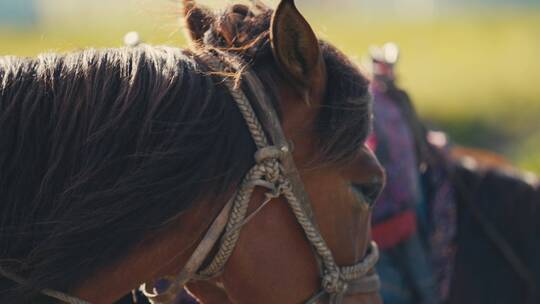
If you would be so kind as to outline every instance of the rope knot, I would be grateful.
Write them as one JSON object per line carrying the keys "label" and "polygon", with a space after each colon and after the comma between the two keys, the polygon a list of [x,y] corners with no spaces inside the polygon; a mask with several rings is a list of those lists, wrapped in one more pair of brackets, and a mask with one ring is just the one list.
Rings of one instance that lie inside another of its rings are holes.
{"label": "rope knot", "polygon": [[277,147],[273,146],[268,146],[258,150],[255,154],[255,159],[258,164],[261,164],[268,160],[277,160],[281,159],[283,155],[283,151]]}
{"label": "rope knot", "polygon": [[[257,164],[261,167],[261,171],[263,172],[265,180],[275,185],[277,185],[282,175],[280,160],[284,154],[283,149],[280,149],[274,146],[268,146],[258,150],[255,154],[255,160]],[[279,188],[281,188],[276,186],[273,190]]]}
{"label": "rope knot", "polygon": [[272,189],[268,189],[271,191],[266,192],[265,195],[266,199],[269,200],[273,199],[278,198],[282,195],[284,187],[284,185],[280,182],[278,180]]}
{"label": "rope knot", "polygon": [[332,294],[342,294],[346,292],[348,288],[348,284],[344,281],[340,279],[340,277],[339,273],[335,272],[328,272],[323,276],[322,285],[322,286],[327,293]]}

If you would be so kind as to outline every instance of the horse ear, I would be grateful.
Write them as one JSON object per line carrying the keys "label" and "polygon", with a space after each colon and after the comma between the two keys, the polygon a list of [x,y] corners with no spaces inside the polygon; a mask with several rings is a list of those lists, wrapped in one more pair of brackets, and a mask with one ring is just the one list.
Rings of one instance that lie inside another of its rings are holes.
{"label": "horse ear", "polygon": [[183,9],[184,19],[188,36],[193,42],[198,43],[202,43],[205,33],[209,30],[211,25],[215,22],[215,16],[210,10],[205,7],[197,5],[194,0],[184,0],[183,3],[184,8]]}
{"label": "horse ear", "polygon": [[295,5],[294,0],[282,0],[273,15],[271,25],[271,43],[274,56],[279,66],[289,79],[304,89],[308,89],[314,82],[316,78],[322,76],[323,67],[320,47],[319,42],[314,32],[311,27],[298,10]]}

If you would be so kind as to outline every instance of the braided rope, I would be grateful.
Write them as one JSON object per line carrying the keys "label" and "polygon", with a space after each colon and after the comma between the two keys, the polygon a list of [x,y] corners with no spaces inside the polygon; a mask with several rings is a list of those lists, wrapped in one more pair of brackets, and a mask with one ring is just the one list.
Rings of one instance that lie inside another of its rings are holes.
{"label": "braided rope", "polygon": [[[258,149],[260,149],[268,146],[268,140],[251,104],[243,91],[238,88],[235,82],[234,83],[230,77],[224,79],[224,83],[237,105],[247,125],[253,139]],[[211,50],[203,50],[198,54],[203,61],[215,72],[223,71],[226,72],[231,72],[231,68],[235,67],[239,70],[240,64],[235,61],[231,55],[223,56],[226,54],[216,49]],[[215,55],[211,53],[212,51],[216,53]],[[222,58],[217,58],[218,54]],[[228,62],[228,66],[224,64]]]}
{"label": "braided rope", "polygon": [[[241,61],[235,57],[216,49],[201,50],[198,55],[209,67],[214,73],[224,76],[223,82],[231,94],[247,124],[250,133],[256,145],[258,150],[255,156],[256,164],[245,176],[234,199],[233,206],[217,253],[208,266],[197,274],[197,278],[202,280],[212,278],[221,273],[234,250],[240,235],[241,228],[254,214],[250,215],[246,221],[247,211],[255,186],[262,186],[268,188],[267,199],[262,206],[266,205],[270,199],[283,195],[302,228],[307,238],[322,261],[323,267],[322,282],[323,290],[331,295],[331,303],[340,302],[347,290],[348,282],[356,280],[364,276],[373,268],[379,257],[379,253],[376,244],[372,242],[369,254],[359,264],[340,268],[336,263],[332,253],[318,229],[306,212],[302,204],[298,199],[280,163],[282,153],[289,153],[288,147],[285,151],[269,145],[269,141],[259,120],[248,98],[238,86],[240,79],[235,79],[219,73],[231,73],[237,77],[241,76],[242,66]],[[255,213],[261,210],[261,206]]]}
{"label": "braided rope", "polygon": [[368,250],[368,255],[359,263],[355,265],[342,267],[340,268],[342,277],[345,281],[352,281],[364,276],[371,270],[372,270],[375,265],[379,259],[379,250],[377,245],[375,242],[371,242]]}
{"label": "braided rope", "polygon": [[[280,192],[286,199],[299,223],[302,227],[306,236],[322,260],[324,267],[323,280],[322,284],[325,290],[330,293],[344,293],[347,288],[346,282],[357,279],[365,275],[374,266],[378,259],[378,251],[375,244],[371,243],[371,253],[362,261],[356,265],[340,268],[336,263],[332,253],[318,229],[307,215],[301,203],[297,198],[287,178],[285,178],[283,172],[278,171]],[[279,165],[279,158],[274,158],[260,165],[255,166],[246,177],[236,201],[222,242],[218,253],[209,266],[199,274],[203,276],[214,276],[222,271],[225,264],[234,249],[240,233],[238,226],[245,218],[250,198],[253,191],[253,182],[260,179],[276,184],[276,169]],[[258,148],[263,149],[268,146],[268,140],[251,104],[245,94],[231,78],[225,78],[224,83],[229,90],[231,95],[237,104],[245,120],[249,130]],[[214,71],[236,72],[241,71],[242,67],[241,61],[226,53],[216,50],[204,50],[200,56]],[[263,170],[273,168],[271,176]]]}
{"label": "braided rope", "polygon": [[[218,252],[210,264],[207,268],[199,272],[200,277],[210,277],[214,276],[220,272],[231,255],[239,238],[240,230],[238,227],[245,219],[250,199],[254,189],[254,184],[260,180],[268,182],[274,185],[280,175],[279,163],[276,158],[263,160],[250,170],[244,179],[236,196],[227,226]],[[268,148],[268,140],[262,126],[259,121],[252,106],[244,92],[238,88],[231,78],[225,78],[224,83],[238,107],[248,127],[250,133],[258,149],[263,149]],[[234,60],[232,56],[226,56],[218,50],[206,50],[199,53],[200,58],[214,71],[221,71],[230,72],[231,68],[237,68],[241,65]],[[222,55],[218,58],[216,55]]]}
{"label": "braided rope", "polygon": [[[313,245],[317,253],[322,259],[324,266],[323,287],[329,292],[343,292],[347,285],[341,281],[345,279],[341,274],[340,268],[336,264],[332,253],[319,231],[305,212],[302,205],[294,194],[293,190],[286,178],[280,178],[281,190],[311,244]],[[247,206],[253,189],[242,191],[239,195],[238,205],[235,206],[226,230],[226,235],[216,256],[208,268],[199,273],[203,276],[215,275],[222,270],[224,265],[232,253],[239,237],[240,230],[232,231],[244,218],[247,210]],[[268,142],[262,127],[246,95],[228,78],[224,82],[238,106],[259,149],[264,148]],[[210,51],[203,51],[201,57],[211,68],[218,71],[222,70],[227,71],[231,68],[238,70],[241,66],[240,62],[230,55],[214,50],[220,58],[211,55]],[[346,278],[353,279],[364,273],[364,265],[362,264],[345,269]],[[242,187],[249,185],[252,177],[248,175]],[[277,159],[272,163],[278,163]],[[224,66],[226,61],[228,67]]]}
{"label": "braided rope", "polygon": [[342,282],[340,282],[340,270],[335,261],[332,253],[321,234],[306,215],[300,203],[294,194],[292,188],[286,179],[283,183],[283,193],[299,223],[302,227],[306,236],[318,254],[322,259],[324,266],[323,281],[322,283],[325,290],[330,293],[343,292],[344,287]]}
{"label": "braided rope", "polygon": [[212,277],[219,273],[223,268],[226,262],[231,255],[239,238],[240,232],[238,225],[245,219],[250,200],[254,189],[253,185],[253,181],[261,179],[265,176],[265,164],[261,165],[257,165],[250,170],[246,176],[235,199],[228,223],[225,229],[225,234],[223,238],[218,252],[213,259],[209,266],[205,269],[199,272],[200,277]]}

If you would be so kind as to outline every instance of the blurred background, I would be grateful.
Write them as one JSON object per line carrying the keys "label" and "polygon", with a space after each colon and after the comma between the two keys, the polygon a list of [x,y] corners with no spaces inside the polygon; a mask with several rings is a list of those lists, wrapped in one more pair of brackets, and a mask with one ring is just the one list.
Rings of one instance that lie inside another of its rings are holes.
{"label": "blurred background", "polygon": [[[370,45],[394,41],[402,48],[402,59],[398,67],[400,84],[411,94],[422,117],[432,125],[449,132],[452,141],[462,144],[491,149],[507,156],[523,169],[540,174],[540,0],[296,0],[299,6],[322,37],[332,42],[360,63]],[[179,2],[172,0],[0,0],[0,55],[34,56],[43,52],[63,52],[90,47],[121,47],[124,34],[130,31],[138,31],[146,43],[184,46],[183,32],[178,23]],[[220,8],[229,1],[198,0],[202,3]],[[266,3],[275,5],[277,1],[266,0]]]}

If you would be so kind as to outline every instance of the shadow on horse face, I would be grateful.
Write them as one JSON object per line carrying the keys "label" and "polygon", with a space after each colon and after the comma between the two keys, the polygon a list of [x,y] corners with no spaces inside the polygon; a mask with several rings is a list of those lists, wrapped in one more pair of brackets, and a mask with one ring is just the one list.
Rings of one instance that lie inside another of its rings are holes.
{"label": "shadow on horse face", "polygon": [[[259,4],[256,8],[259,12],[240,5],[231,6],[220,16],[215,16],[208,10],[195,5],[192,1],[185,1],[187,29],[193,41],[193,50],[187,53],[196,57],[198,49],[214,47],[239,57],[259,76],[268,94],[273,96],[285,135],[294,145],[293,157],[311,202],[318,226],[338,265],[353,265],[365,256],[370,240],[370,218],[372,194],[380,191],[385,177],[382,169],[375,157],[363,144],[369,130],[371,115],[367,81],[342,54],[331,46],[318,40],[309,25],[295,8],[293,1],[282,1],[275,12]],[[311,297],[321,286],[319,268],[311,245],[283,197],[272,200],[243,227],[237,244],[221,275],[211,281],[190,283],[187,288],[205,303],[299,303]],[[217,197],[199,199],[188,209],[172,214],[161,228],[139,236],[142,241],[132,246],[130,251],[119,256],[83,279],[71,289],[74,294],[93,303],[110,303],[141,283],[162,277],[174,275],[185,265],[206,231],[233,193],[237,184],[228,184],[226,190]],[[379,303],[378,294],[357,294],[344,299],[346,303]],[[264,200],[264,190],[257,187],[250,200],[248,214],[254,212]],[[359,194],[350,188],[353,183],[366,190],[365,195]],[[214,90],[222,89],[217,81]],[[216,76],[207,74],[209,80]]]}

